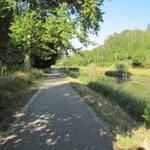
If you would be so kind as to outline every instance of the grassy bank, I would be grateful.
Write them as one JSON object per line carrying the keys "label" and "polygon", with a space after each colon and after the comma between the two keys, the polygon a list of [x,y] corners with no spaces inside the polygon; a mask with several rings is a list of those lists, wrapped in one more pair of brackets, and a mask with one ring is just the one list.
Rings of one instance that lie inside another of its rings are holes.
{"label": "grassy bank", "polygon": [[[78,69],[71,69],[71,71],[65,71],[65,75],[75,78],[81,82],[79,83],[71,82],[72,85],[76,90],[84,99],[87,104],[95,111],[98,116],[110,125],[110,129],[115,133],[116,140],[115,144],[120,147],[126,150],[129,149],[135,149],[141,146],[147,147],[144,145],[144,140],[147,145],[147,141],[150,137],[149,136],[149,119],[150,115],[148,106],[150,105],[150,86],[148,81],[150,81],[149,70],[144,71],[131,69],[132,77],[129,79],[124,80],[120,80],[116,78],[105,76],[105,72],[113,68],[82,68]],[[145,127],[145,123],[147,123],[147,127]],[[89,90],[93,90],[90,93]]]}
{"label": "grassy bank", "polygon": [[[144,115],[146,109],[149,109],[150,101],[150,90],[149,92],[150,87],[149,82],[150,78],[148,76],[146,77],[134,75],[129,79],[124,80],[120,80],[116,78],[105,76],[105,72],[106,68],[104,70],[100,70],[96,68],[81,68],[79,72],[75,72],[73,71],[69,72],[69,76],[76,78],[86,85],[91,89],[99,93],[108,98],[108,100],[114,103],[116,103],[126,112],[136,121],[142,122],[147,121],[149,124],[149,120],[144,120],[143,114]],[[134,72],[132,69],[132,73]]]}
{"label": "grassy bank", "polygon": [[31,73],[23,72],[16,72],[11,74],[9,73],[2,76],[0,76],[0,135],[1,139],[0,137],[1,141],[3,136],[5,132],[13,121],[19,116],[22,110],[27,103],[31,97],[39,88],[43,81],[39,78],[43,75],[43,72],[44,71],[35,69],[30,72]]}
{"label": "grassy bank", "polygon": [[134,126],[136,125],[136,122],[131,119],[131,117],[120,108],[119,105],[114,104],[112,103],[105,97],[100,93],[97,93],[92,90],[77,80],[70,78],[69,78],[71,86],[80,94],[83,99],[85,103],[89,105],[101,119],[102,120],[108,125],[111,132],[115,134],[119,132],[125,132],[129,130]]}

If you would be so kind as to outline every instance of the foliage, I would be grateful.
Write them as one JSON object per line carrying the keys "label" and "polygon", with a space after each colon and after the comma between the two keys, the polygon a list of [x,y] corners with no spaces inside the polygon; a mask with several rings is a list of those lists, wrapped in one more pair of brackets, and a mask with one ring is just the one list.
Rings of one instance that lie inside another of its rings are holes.
{"label": "foliage", "polygon": [[110,66],[115,64],[121,61],[127,62],[130,66],[139,67],[146,67],[146,68],[150,67],[150,53],[149,49],[150,47],[149,40],[150,42],[150,30],[148,29],[144,31],[138,30],[126,30],[120,33],[114,33],[116,34],[110,36],[104,43],[104,44],[96,48],[91,51],[83,51],[79,54],[76,54],[65,58],[60,61],[59,60],[60,65],[65,66],[71,66],[69,67],[76,66],[90,66],[91,64],[95,64],[95,66]]}
{"label": "foliage", "polygon": [[118,63],[117,65],[116,63],[116,67],[118,75],[119,76],[122,78],[128,78],[132,75],[131,74],[128,70],[128,68],[127,64],[123,63]]}
{"label": "foliage", "polygon": [[5,104],[9,98],[10,99],[12,100],[16,95],[17,97],[17,93],[15,92],[19,92],[21,89],[22,91],[27,87],[29,87],[29,83],[30,84],[28,79],[31,78],[33,82],[34,80],[40,78],[38,77],[42,76],[43,72],[40,70],[35,69],[30,72],[32,73],[20,72],[16,72],[12,74],[1,75],[0,78],[0,92],[1,90],[0,97],[0,106],[1,110],[0,108],[1,112],[3,107],[8,107],[8,105],[3,105],[3,101]]}
{"label": "foliage", "polygon": [[7,61],[7,58],[9,50],[8,44],[9,40],[9,27],[12,20],[13,10],[12,10],[15,3],[15,1],[13,0],[1,0],[0,3],[0,59],[2,64],[5,65],[6,65]]}
{"label": "foliage", "polygon": [[[75,51],[75,50],[70,41],[71,39],[76,38],[82,43],[86,45],[89,41],[88,36],[89,33],[96,34],[99,30],[99,26],[100,28],[99,22],[102,22],[102,14],[100,7],[103,3],[103,0],[92,0],[83,2],[80,0],[69,1],[63,2],[58,0],[58,2],[51,2],[47,0],[46,1],[36,0],[34,2],[29,0],[22,1],[16,1],[14,12],[14,18],[12,24],[10,28],[11,32],[10,36],[11,38],[11,45],[12,58],[14,53],[21,56],[21,64],[24,58],[24,63],[27,68],[34,67],[39,67],[49,66],[56,61],[56,59],[62,55],[63,53],[67,53],[71,50]],[[15,62],[18,62],[18,59],[16,58]],[[7,63],[12,65],[12,62]],[[17,53],[14,52],[17,51]]]}
{"label": "foliage", "polygon": [[150,123],[150,105],[149,105],[145,108],[143,117],[148,124]]}
{"label": "foliage", "polygon": [[21,16],[15,16],[14,21],[10,28],[11,32],[11,45],[18,50],[18,54],[19,52],[24,58],[26,53],[27,54],[30,56],[34,54],[34,53],[37,54],[39,50],[41,41],[41,35],[42,31],[40,30],[41,26],[41,22],[35,19],[39,17],[38,14],[34,11],[30,11],[32,12],[28,12]]}
{"label": "foliage", "polygon": [[142,64],[144,60],[142,58],[138,57],[134,57],[132,60],[132,64],[134,67],[138,67],[142,66]]}
{"label": "foliage", "polygon": [[105,73],[105,75],[112,77],[115,77],[119,79],[125,79],[130,77],[131,75],[131,74],[128,70],[128,68],[126,64],[124,63],[117,63],[116,66],[116,70],[107,70]]}
{"label": "foliage", "polygon": [[117,65],[116,63],[116,67],[117,71],[122,72],[126,72],[128,70],[127,66],[124,66],[126,65],[122,63],[118,63]]}
{"label": "foliage", "polygon": [[103,3],[103,0],[94,0],[84,1],[80,0],[68,1],[63,1],[59,0],[55,1],[43,0],[5,0],[0,1],[0,40],[1,44],[0,47],[1,53],[0,58],[3,64],[7,64],[8,68],[13,70],[17,68],[18,69],[20,63],[22,68],[23,64],[25,65],[36,67],[48,67],[56,61],[62,54],[66,54],[70,51],[76,51],[69,40],[75,38],[85,45],[90,42],[88,38],[89,33],[95,34],[99,31],[100,27],[100,22],[102,22],[102,16],[103,14],[100,7]]}
{"label": "foliage", "polygon": [[[99,22],[102,22],[102,14],[103,14],[100,7],[103,3],[104,0],[90,0],[86,1],[80,0],[75,0],[71,1],[69,0],[65,1],[59,0],[54,1],[44,0],[46,1],[40,0],[33,0],[35,1],[29,0],[24,0],[24,2],[28,3],[30,11],[31,10],[40,10],[44,11],[44,13],[48,11],[46,10],[56,10],[60,8],[65,2],[68,6],[67,11],[71,17],[75,19],[74,20],[79,28],[78,29],[86,35],[90,32],[97,33],[98,31],[100,26]],[[54,12],[53,15],[55,14]]]}

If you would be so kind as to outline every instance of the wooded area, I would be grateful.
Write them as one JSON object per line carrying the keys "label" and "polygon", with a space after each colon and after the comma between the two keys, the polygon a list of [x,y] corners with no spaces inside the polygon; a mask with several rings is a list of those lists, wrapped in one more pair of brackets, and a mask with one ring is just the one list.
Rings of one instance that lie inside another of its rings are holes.
{"label": "wooded area", "polygon": [[150,38],[150,29],[148,24],[148,27],[144,30],[125,30],[120,33],[116,33],[110,36],[105,40],[104,44],[99,46],[91,51],[83,51],[79,54],[74,55],[70,58],[66,58],[60,61],[60,65],[69,66],[88,66],[92,64],[96,66],[111,66],[118,63],[125,63],[130,67],[150,68],[150,52],[149,47],[150,49],[150,42],[149,44]]}
{"label": "wooded area", "polygon": [[76,38],[85,45],[89,43],[88,35],[92,33],[93,34],[97,34],[100,28],[100,24],[99,23],[103,21],[102,18],[103,13],[99,6],[103,5],[103,0],[90,0],[86,1],[80,0],[76,0],[72,1],[68,0],[57,0],[53,1],[49,0],[44,1],[42,0],[2,0],[0,3],[0,63],[1,69],[14,70],[25,68],[29,71],[31,67],[45,68],[55,63],[56,59],[60,58],[63,54],[67,54],[69,50],[70,51],[76,51],[76,49],[72,46],[71,39]]}

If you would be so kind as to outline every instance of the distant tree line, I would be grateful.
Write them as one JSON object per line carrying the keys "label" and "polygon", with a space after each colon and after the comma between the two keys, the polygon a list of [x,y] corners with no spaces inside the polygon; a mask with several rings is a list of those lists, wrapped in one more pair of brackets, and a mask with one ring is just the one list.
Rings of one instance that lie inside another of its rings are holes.
{"label": "distant tree line", "polygon": [[99,66],[110,66],[119,62],[125,62],[131,66],[136,67],[150,67],[150,29],[149,24],[147,28],[147,29],[143,31],[141,30],[126,30],[120,33],[116,33],[110,36],[105,40],[104,44],[96,48],[91,51],[85,51],[81,52],[81,54],[71,56],[71,57],[63,59],[60,63],[61,65],[72,66],[87,66],[93,64]]}

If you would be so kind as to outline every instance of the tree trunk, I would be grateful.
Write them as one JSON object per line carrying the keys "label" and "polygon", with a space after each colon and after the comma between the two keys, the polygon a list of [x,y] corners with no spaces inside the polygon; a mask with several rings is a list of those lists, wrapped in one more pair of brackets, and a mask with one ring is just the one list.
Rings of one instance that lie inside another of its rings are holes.
{"label": "tree trunk", "polygon": [[29,54],[25,54],[24,61],[24,63],[26,71],[30,71],[31,69],[31,59]]}

